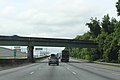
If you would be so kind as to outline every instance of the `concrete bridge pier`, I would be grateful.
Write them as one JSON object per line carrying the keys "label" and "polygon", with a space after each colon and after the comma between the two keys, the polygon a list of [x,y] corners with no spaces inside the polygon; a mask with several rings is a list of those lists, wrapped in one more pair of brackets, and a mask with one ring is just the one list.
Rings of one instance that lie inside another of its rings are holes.
{"label": "concrete bridge pier", "polygon": [[28,52],[27,57],[29,62],[30,62],[34,63],[35,61],[33,56],[35,55],[33,55],[34,51],[34,46],[28,46],[27,48]]}

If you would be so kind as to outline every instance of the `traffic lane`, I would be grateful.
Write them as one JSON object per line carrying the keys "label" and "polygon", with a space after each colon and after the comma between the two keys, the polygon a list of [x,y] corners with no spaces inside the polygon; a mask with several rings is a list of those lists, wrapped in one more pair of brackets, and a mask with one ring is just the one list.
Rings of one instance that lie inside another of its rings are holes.
{"label": "traffic lane", "polygon": [[[82,70],[79,69],[70,65],[68,64],[70,63],[60,63],[60,67],[59,65],[58,68],[50,66],[51,67],[53,68],[53,72],[55,72],[55,74],[53,73],[52,72],[51,76],[54,76],[49,79],[51,80],[76,80],[74,79],[79,80],[113,80],[113,79],[99,75],[93,74],[95,73],[89,72],[87,71],[82,69]],[[44,80],[48,80],[48,76],[47,79],[45,79],[41,78]],[[75,65],[80,63],[73,63]],[[49,72],[48,73],[49,75]],[[59,73],[56,73],[57,72]],[[63,75],[60,75],[61,74]]]}
{"label": "traffic lane", "polygon": [[[80,63],[76,62],[77,63],[60,63],[60,66],[54,66],[56,65],[48,66],[47,59],[45,60],[44,61],[29,65],[26,68],[26,66],[21,68],[17,68],[16,70],[16,68],[11,70],[12,69],[5,71],[7,73],[1,74],[4,72],[0,72],[1,76],[0,74],[0,80],[18,80],[16,79],[23,80],[111,80],[111,79],[103,77],[103,76],[96,75],[95,73],[90,73],[92,72],[85,70],[87,69],[80,69],[70,65],[71,64],[76,65],[74,66],[78,65],[81,66]],[[86,65],[82,66],[85,67],[85,66]],[[115,80],[114,78],[113,80]]]}
{"label": "traffic lane", "polygon": [[[38,63],[34,63],[36,64],[32,64],[25,66],[14,68],[1,71],[0,72],[0,80],[18,80],[16,79],[22,80],[23,77],[27,77],[28,76],[32,73],[33,73],[33,71],[37,70],[35,69],[39,67]],[[41,65],[42,67],[42,64]]]}
{"label": "traffic lane", "polygon": [[[77,60],[71,59],[70,63],[68,63],[68,65],[73,67],[77,69],[79,69],[75,71],[81,70],[92,74],[98,76],[102,77],[109,80],[120,80],[120,72],[119,71],[115,71],[107,69],[104,69],[104,68],[100,66],[98,68],[98,64],[97,67],[95,67],[97,66],[92,63],[81,63]],[[102,66],[104,66],[103,64]],[[89,65],[90,65],[90,66],[89,67]],[[94,66],[94,67],[93,68],[93,66]],[[105,65],[105,67],[106,67],[106,66]],[[108,67],[109,67],[109,66],[108,65]],[[100,67],[101,67],[101,68],[100,69]]]}
{"label": "traffic lane", "polygon": [[77,78],[73,73],[68,70],[67,70],[65,66],[66,66],[66,63],[60,63],[60,65],[58,66],[54,65],[48,66],[48,63],[44,62],[42,62],[42,65],[45,67],[39,68],[35,71],[33,72],[35,73],[31,73],[31,75],[27,77],[25,77],[19,80],[34,80],[32,79],[37,80],[81,80]]}
{"label": "traffic lane", "polygon": [[77,62],[81,63],[80,62],[85,64],[83,65],[85,65],[89,66],[103,69],[117,72],[120,72],[120,68],[118,67],[112,66],[101,64],[91,63],[87,63],[83,60],[75,59],[71,58],[71,62],[75,63],[73,62]]}
{"label": "traffic lane", "polygon": [[[57,76],[55,73],[56,76],[50,78],[53,78],[53,80],[55,79],[55,80],[64,79],[64,80],[67,80],[67,79],[65,79],[65,77],[64,76],[66,76],[70,78],[69,80],[73,80],[71,77],[73,75],[75,76],[73,78],[78,80],[115,80],[115,79],[94,73],[85,69],[78,69],[78,68],[74,67],[73,66],[69,65],[69,63],[60,63],[60,66],[58,66],[59,67],[59,69],[56,69],[56,70],[59,70],[60,68],[62,68],[62,67],[66,69],[63,71],[61,70],[59,71],[59,72],[65,75],[62,75],[63,77],[61,78],[60,74],[57,78],[55,78]],[[70,62],[73,62],[72,64],[74,65],[79,65],[80,63],[78,61],[70,61]],[[66,70],[69,71],[72,75],[68,75],[68,73],[67,74],[64,74],[65,72],[64,71],[66,71]],[[48,76],[46,80],[48,80]],[[56,72],[56,71],[53,71],[53,72]],[[62,71],[62,72],[60,72],[60,71]],[[63,73],[62,72],[63,72]],[[49,74],[49,73],[48,74]],[[60,77],[60,78],[59,77]],[[44,80],[44,79],[43,79]]]}
{"label": "traffic lane", "polygon": [[75,62],[79,62],[80,64],[80,62],[85,65],[88,66],[92,67],[97,68],[108,70],[116,72],[120,72],[120,68],[118,67],[106,65],[100,64],[91,63],[87,63],[83,60],[71,59],[73,58],[69,59],[72,60],[70,61],[74,63]]}
{"label": "traffic lane", "polygon": [[[75,77],[74,74],[69,71],[64,67],[66,63],[60,63],[60,65],[59,66],[56,66],[56,65],[51,65],[51,66],[48,66],[48,64],[44,64],[46,67],[44,67],[44,69],[41,70],[41,72],[37,71],[36,74],[32,75],[35,76],[36,78],[38,78],[37,80],[80,80],[76,78],[76,76]],[[30,80],[33,80],[33,79],[30,79]],[[37,76],[36,74],[38,74]],[[36,76],[35,75],[36,75]]]}
{"label": "traffic lane", "polygon": [[120,68],[118,67],[106,65],[97,64],[93,63],[84,63],[84,65],[96,68],[102,69],[115,72],[120,72]]}
{"label": "traffic lane", "polygon": [[66,69],[66,63],[60,63],[60,66],[56,66],[54,65],[48,66],[48,63],[46,61],[40,62],[26,66],[12,69],[1,71],[0,72],[0,80],[81,80],[77,78],[73,73]]}
{"label": "traffic lane", "polygon": [[[114,79],[103,77],[105,76],[98,75],[92,72],[88,71],[85,69],[79,68],[69,65],[69,63],[67,63],[65,67],[66,67],[66,69],[73,73],[79,80],[112,80]],[[80,64],[78,63],[74,63],[74,65]]]}

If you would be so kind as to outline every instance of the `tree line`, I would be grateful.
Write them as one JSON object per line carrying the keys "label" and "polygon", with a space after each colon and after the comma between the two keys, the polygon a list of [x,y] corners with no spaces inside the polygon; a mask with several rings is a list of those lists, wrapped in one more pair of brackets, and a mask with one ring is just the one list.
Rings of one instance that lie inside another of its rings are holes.
{"label": "tree line", "polygon": [[[102,17],[102,21],[99,20],[95,17],[94,19],[93,17],[89,20],[91,21],[85,24],[87,25],[90,30],[82,35],[78,35],[74,38],[77,40],[92,40],[96,42],[97,44],[98,42],[98,47],[96,48],[67,48],[67,47],[64,49],[68,49],[70,52],[70,56],[77,58],[84,59],[92,61],[96,60],[108,62],[120,62],[120,21],[119,21],[112,17],[111,19],[108,13],[107,15],[104,15],[103,19]],[[120,0],[117,1],[119,2],[116,2],[117,14],[119,18],[120,15]]]}

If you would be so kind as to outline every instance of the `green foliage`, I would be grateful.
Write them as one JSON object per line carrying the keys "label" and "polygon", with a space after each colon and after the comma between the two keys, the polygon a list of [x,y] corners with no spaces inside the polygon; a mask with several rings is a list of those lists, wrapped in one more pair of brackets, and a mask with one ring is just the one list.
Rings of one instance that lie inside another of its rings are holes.
{"label": "green foliage", "polygon": [[97,37],[101,32],[101,29],[99,20],[96,19],[98,18],[92,19],[94,18],[89,19],[92,21],[90,23],[86,23],[86,24],[90,29],[90,33],[91,33],[93,37]]}
{"label": "green foliage", "polygon": [[80,39],[85,40],[89,40],[91,37],[92,39],[91,34],[92,33],[88,32],[86,33],[85,33],[81,36],[78,35],[74,38],[77,40],[82,40]]}
{"label": "green foliage", "polygon": [[[118,21],[114,18],[111,18],[111,20],[108,14],[107,15],[103,15],[105,16],[103,17],[101,23],[99,19],[98,21],[97,18],[91,18],[89,23],[86,23],[86,24],[90,30],[90,31],[84,34],[79,36],[78,34],[75,39],[80,40],[92,40],[98,43],[98,48],[68,48],[71,53],[69,54],[73,57],[84,59],[86,59],[92,61],[97,60],[101,61],[100,60],[108,62],[120,62],[120,21]],[[117,4],[116,2],[116,6],[117,10],[119,16],[120,14],[120,0],[118,0]]]}
{"label": "green foliage", "polygon": [[119,52],[118,57],[118,61],[120,64],[120,49],[119,51],[118,54]]}
{"label": "green foliage", "polygon": [[[109,15],[105,15],[100,25],[99,19],[98,21],[97,18],[93,19],[92,17],[91,22],[86,24],[90,29],[90,32],[88,32],[84,34],[79,36],[78,34],[75,39],[80,40],[92,40],[98,43],[98,48],[69,48],[70,53],[71,51],[71,56],[74,57],[78,58],[85,59],[92,61],[96,60],[100,60],[108,62],[120,62],[120,49],[119,51],[120,47],[120,21],[118,21],[114,18],[113,17],[110,22],[110,19]],[[102,28],[99,27],[102,26]]]}
{"label": "green foliage", "polygon": [[85,55],[85,59],[88,60],[92,59],[91,58],[90,55]]}
{"label": "green foliage", "polygon": [[101,22],[102,26],[102,30],[105,32],[108,32],[108,29],[110,25],[110,18],[108,14],[106,15],[102,18],[102,24]]}
{"label": "green foliage", "polygon": [[112,18],[110,22],[110,18],[108,14],[106,15],[102,18],[101,27],[102,25],[102,31],[107,32],[110,34],[114,32],[114,29],[116,25],[117,21],[115,18]]}
{"label": "green foliage", "polygon": [[118,0],[118,2],[116,4],[117,11],[118,13],[118,17],[120,14],[120,0]]}

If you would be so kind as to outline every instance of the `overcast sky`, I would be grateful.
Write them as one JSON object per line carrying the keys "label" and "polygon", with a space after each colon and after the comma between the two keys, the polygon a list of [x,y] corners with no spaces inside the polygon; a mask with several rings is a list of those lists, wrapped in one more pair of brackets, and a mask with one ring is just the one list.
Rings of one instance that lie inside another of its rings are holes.
{"label": "overcast sky", "polygon": [[113,17],[117,18],[117,14],[115,5],[118,0],[0,0],[0,35],[13,35],[39,37],[47,37],[66,38],[73,38],[77,35],[81,35],[88,31],[89,30],[87,26],[84,25],[88,22],[89,22],[91,17],[96,17],[99,19],[101,19],[105,14],[109,14],[112,18]]}

